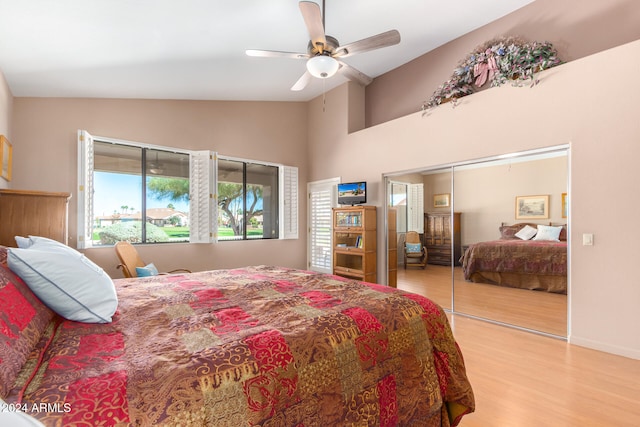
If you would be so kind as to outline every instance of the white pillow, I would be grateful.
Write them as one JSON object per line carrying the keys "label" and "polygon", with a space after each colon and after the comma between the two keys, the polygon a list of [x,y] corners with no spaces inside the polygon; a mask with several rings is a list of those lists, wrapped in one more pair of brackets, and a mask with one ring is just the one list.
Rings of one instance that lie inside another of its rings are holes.
{"label": "white pillow", "polygon": [[[9,425],[13,427],[44,427],[44,425],[36,419],[22,411],[22,409],[26,404],[19,405],[17,404],[7,404],[0,398],[0,425]],[[19,406],[21,410],[15,410]]]}
{"label": "white pillow", "polygon": [[538,231],[533,240],[560,241],[559,237],[562,230],[562,226],[552,226],[538,225]]}
{"label": "white pillow", "polygon": [[79,252],[61,243],[49,239],[41,240],[36,239],[28,249],[9,248],[7,261],[9,268],[15,272],[44,303],[66,319],[88,323],[110,323],[117,308],[118,301],[114,285],[110,277],[98,266]]}
{"label": "white pillow", "polygon": [[18,247],[24,249],[33,248],[53,250],[61,250],[66,251],[77,252],[76,250],[58,241],[48,238],[37,236],[30,236],[26,238],[19,236],[15,236]]}
{"label": "white pillow", "polygon": [[20,248],[26,249],[30,247],[32,243],[30,238],[28,238],[20,236],[15,236],[16,244],[17,242],[17,247]]}
{"label": "white pillow", "polygon": [[528,225],[524,226],[520,231],[515,234],[515,236],[523,240],[529,240],[533,237],[535,236],[538,231],[537,229]]}

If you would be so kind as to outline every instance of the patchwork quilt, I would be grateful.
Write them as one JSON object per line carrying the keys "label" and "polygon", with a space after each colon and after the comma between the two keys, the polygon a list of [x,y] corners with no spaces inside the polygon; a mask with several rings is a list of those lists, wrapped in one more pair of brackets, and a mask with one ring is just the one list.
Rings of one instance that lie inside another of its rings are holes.
{"label": "patchwork quilt", "polygon": [[[51,426],[156,426],[325,426],[344,425],[371,426],[457,426],[462,416],[474,410],[474,396],[466,374],[463,358],[442,308],[426,298],[387,287],[314,272],[267,266],[245,268],[143,278],[115,280],[119,304],[111,324],[89,324],[64,320],[55,314],[42,328],[42,336],[29,355],[3,400]],[[33,294],[19,299],[33,300]]]}

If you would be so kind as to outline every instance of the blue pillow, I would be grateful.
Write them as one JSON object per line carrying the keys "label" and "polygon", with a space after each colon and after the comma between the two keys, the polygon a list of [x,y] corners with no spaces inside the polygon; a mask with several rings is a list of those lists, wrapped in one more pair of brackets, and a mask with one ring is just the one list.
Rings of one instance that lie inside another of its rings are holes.
{"label": "blue pillow", "polygon": [[406,249],[408,253],[417,253],[421,252],[421,246],[423,246],[419,243],[414,243],[416,244],[410,243],[406,243]]}
{"label": "blue pillow", "polygon": [[158,270],[153,263],[149,263],[144,267],[136,267],[136,273],[138,277],[146,277],[155,276],[159,274]]}
{"label": "blue pillow", "polygon": [[39,242],[35,241],[28,249],[9,248],[7,262],[10,269],[19,276],[44,304],[68,320],[88,323],[110,323],[117,308],[118,302],[114,285],[110,277],[98,266],[79,252],[59,242],[44,239]]}

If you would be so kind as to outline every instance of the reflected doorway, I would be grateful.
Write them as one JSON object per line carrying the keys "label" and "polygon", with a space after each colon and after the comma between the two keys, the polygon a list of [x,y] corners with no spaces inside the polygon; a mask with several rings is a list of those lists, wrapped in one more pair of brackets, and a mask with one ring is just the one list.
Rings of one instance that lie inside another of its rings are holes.
{"label": "reflected doorway", "polygon": [[[388,233],[395,224],[397,253],[395,258],[389,257],[389,278],[396,277],[396,287],[426,296],[447,310],[452,310],[452,275],[451,270],[430,268],[429,264],[424,268],[408,264],[404,266],[404,244],[407,231],[414,231],[418,232],[424,245],[426,199],[428,191],[425,187],[425,171],[401,174],[387,180],[387,198],[389,209],[393,209],[396,219],[393,226],[389,224]],[[438,188],[445,188],[448,193],[451,187],[451,174],[450,169],[429,171],[433,176],[437,176]],[[438,209],[448,211],[445,206]],[[388,219],[392,219],[394,215],[388,215]]]}

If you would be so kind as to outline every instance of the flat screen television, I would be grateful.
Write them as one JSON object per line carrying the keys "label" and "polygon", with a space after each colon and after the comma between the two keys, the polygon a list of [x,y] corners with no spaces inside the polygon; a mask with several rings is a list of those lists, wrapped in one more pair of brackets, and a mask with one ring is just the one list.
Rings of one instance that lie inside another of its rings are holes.
{"label": "flat screen television", "polygon": [[351,205],[362,204],[366,203],[367,199],[366,194],[366,182],[354,182],[350,183],[341,183],[337,184],[338,194],[338,203],[342,205]]}

